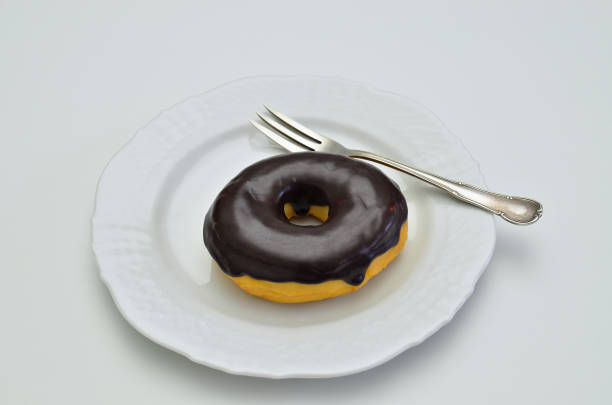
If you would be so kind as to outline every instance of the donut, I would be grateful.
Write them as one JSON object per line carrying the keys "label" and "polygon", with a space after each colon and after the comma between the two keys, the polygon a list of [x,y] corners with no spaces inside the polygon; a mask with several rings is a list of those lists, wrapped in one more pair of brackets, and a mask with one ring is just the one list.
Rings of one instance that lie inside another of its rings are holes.
{"label": "donut", "polygon": [[[407,206],[404,197],[396,184],[373,165],[340,155],[317,152],[305,152],[281,155],[262,160],[244,169],[222,189],[205,216],[203,232],[204,244],[222,271],[244,291],[264,299],[281,303],[296,303],[320,300],[339,296],[359,289],[389,264],[401,252],[407,237]],[[309,215],[321,221],[320,226],[302,226],[292,223],[290,219]]]}

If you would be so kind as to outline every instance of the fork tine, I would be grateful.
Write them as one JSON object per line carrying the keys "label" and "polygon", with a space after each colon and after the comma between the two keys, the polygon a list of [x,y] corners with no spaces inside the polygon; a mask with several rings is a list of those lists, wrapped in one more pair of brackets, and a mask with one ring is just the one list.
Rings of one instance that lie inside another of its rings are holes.
{"label": "fork tine", "polygon": [[307,136],[320,143],[327,141],[329,141],[329,138],[319,134],[285,115],[279,112],[272,109],[267,105],[264,104],[264,107],[274,116],[282,122],[287,125]]}
{"label": "fork tine", "polygon": [[273,128],[287,137],[314,150],[320,145],[318,142],[278,122],[274,119],[266,116],[258,112],[257,115],[266,123]]}
{"label": "fork tine", "polygon": [[260,124],[254,121],[250,120],[251,124],[257,129],[273,141],[281,146],[287,150],[291,152],[302,152],[310,149],[305,147],[299,146],[280,135],[279,135]]}

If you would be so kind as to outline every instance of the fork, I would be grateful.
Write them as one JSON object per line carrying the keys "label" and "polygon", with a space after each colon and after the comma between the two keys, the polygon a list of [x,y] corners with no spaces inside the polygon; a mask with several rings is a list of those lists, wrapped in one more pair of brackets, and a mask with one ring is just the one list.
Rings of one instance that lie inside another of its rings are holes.
{"label": "fork", "polygon": [[317,151],[338,154],[353,158],[368,160],[396,169],[424,181],[445,191],[460,200],[496,214],[508,222],[519,225],[527,225],[535,222],[542,216],[543,208],[539,202],[526,198],[498,194],[457,181],[453,181],[398,162],[371,152],[349,149],[339,143],[308,128],[285,115],[264,105],[269,114],[256,113],[270,128],[254,121],[250,121],[256,128],[269,138],[290,152]]}

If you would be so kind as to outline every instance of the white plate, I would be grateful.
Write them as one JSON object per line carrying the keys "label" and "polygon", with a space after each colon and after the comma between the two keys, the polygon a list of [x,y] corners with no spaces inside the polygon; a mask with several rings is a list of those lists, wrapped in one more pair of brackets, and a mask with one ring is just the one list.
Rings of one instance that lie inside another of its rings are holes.
{"label": "white plate", "polygon": [[359,291],[334,299],[306,304],[286,305],[271,303],[245,294],[217,269],[202,243],[203,218],[217,192],[243,168],[261,159],[281,152],[248,124],[265,102],[315,129],[351,147],[375,151],[441,175],[484,187],[483,178],[474,160],[456,137],[450,134],[432,113],[410,99],[349,81],[316,77],[257,77],[235,81],[169,108],[143,128],[111,160],[99,181],[93,224],[93,247],[102,276],[123,316],[142,334],[196,362],[231,373],[274,378],[299,377],[329,377],[355,373],[379,365],[427,338],[450,320],[472,292],[493,251],[495,239],[493,219],[490,214],[461,203],[427,185],[389,169],[383,170],[401,186],[409,206],[409,240],[403,252],[388,268]]}

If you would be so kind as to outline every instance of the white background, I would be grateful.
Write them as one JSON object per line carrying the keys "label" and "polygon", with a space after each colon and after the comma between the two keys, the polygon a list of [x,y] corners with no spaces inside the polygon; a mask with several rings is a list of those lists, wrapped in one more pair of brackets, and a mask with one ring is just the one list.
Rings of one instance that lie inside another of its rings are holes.
{"label": "white background", "polygon": [[[609,1],[421,2],[169,2],[164,6],[150,2],[0,2],[0,267],[0,402],[4,404],[133,403],[153,404],[254,403],[470,403],[474,404],[579,403],[603,404],[612,402],[612,269],[610,232],[612,119],[612,5]],[[493,259],[473,295],[451,323],[424,343],[382,366],[358,375],[326,380],[269,380],[231,376],[193,363],[146,340],[123,320],[98,276],[91,249],[90,222],[97,179],[109,158],[142,126],[164,109],[187,97],[236,78],[262,74],[318,74],[344,77],[410,96],[434,111],[452,132],[459,136],[478,160],[491,190],[534,197],[544,203],[544,216],[538,224],[522,228],[496,220],[498,239]]]}

